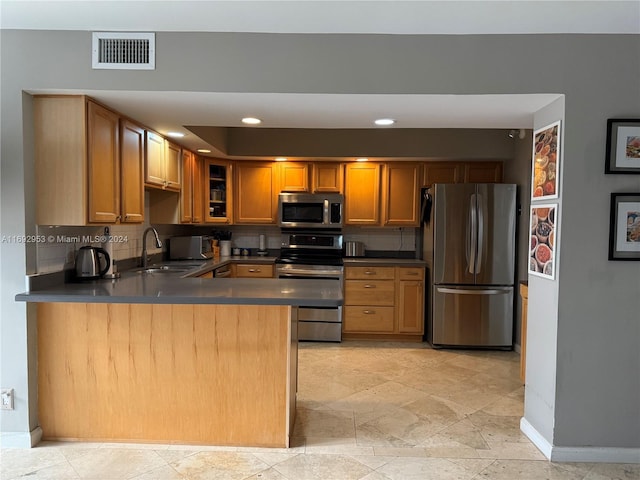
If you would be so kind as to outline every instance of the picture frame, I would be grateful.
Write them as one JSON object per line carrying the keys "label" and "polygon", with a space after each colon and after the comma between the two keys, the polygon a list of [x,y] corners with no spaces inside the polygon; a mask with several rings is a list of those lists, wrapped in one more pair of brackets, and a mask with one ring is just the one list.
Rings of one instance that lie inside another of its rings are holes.
{"label": "picture frame", "polygon": [[528,270],[529,274],[555,280],[556,264],[558,208],[558,203],[553,204],[547,204],[531,205],[530,212],[530,232],[529,265]]}
{"label": "picture frame", "polygon": [[609,242],[609,251],[608,260],[636,261],[640,260],[640,192],[636,193],[611,193],[610,219]]}
{"label": "picture frame", "polygon": [[640,174],[640,119],[607,119],[606,153],[605,174]]}
{"label": "picture frame", "polygon": [[561,146],[561,122],[557,121],[533,132],[532,159],[532,167],[531,196],[532,200],[545,200],[558,198],[558,176],[560,172]]}

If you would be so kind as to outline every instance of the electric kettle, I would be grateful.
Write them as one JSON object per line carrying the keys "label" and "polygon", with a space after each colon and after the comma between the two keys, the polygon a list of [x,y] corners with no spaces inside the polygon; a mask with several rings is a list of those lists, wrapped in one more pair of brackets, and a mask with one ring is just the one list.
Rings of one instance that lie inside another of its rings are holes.
{"label": "electric kettle", "polygon": [[[83,246],[79,250],[76,257],[76,277],[82,279],[95,279],[103,276],[109,269],[111,260],[107,251],[103,248],[87,246]],[[101,267],[101,259],[104,258],[104,267]]]}

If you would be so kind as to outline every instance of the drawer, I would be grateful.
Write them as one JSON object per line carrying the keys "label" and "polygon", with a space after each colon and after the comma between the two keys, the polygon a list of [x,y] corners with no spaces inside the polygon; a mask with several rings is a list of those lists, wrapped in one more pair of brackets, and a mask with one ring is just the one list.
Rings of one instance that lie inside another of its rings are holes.
{"label": "drawer", "polygon": [[345,268],[345,279],[384,279],[393,280],[395,277],[395,267],[367,267],[363,266],[361,267],[349,267]]}
{"label": "drawer", "polygon": [[274,276],[274,266],[269,264],[236,264],[235,267],[236,273],[235,271],[236,277],[248,277],[271,278]]}
{"label": "drawer", "polygon": [[395,281],[387,280],[378,281],[374,280],[370,281],[364,280],[349,280],[345,282],[345,305],[382,305],[393,306],[395,302]]}
{"label": "drawer", "polygon": [[394,307],[373,307],[351,306],[344,306],[343,332],[348,333],[364,333],[368,332],[383,333],[393,333],[394,329]]}
{"label": "drawer", "polygon": [[424,280],[425,269],[418,267],[398,267],[398,276],[399,280]]}

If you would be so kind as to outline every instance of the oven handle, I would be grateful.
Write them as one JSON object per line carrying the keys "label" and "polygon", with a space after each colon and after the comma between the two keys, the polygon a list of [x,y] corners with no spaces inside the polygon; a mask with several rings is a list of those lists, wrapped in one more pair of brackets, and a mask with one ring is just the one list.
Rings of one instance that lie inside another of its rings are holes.
{"label": "oven handle", "polygon": [[306,275],[310,277],[333,276],[343,276],[342,272],[335,270],[321,270],[293,269],[289,269],[289,270],[277,272],[278,276],[284,277],[285,276],[293,276]]}

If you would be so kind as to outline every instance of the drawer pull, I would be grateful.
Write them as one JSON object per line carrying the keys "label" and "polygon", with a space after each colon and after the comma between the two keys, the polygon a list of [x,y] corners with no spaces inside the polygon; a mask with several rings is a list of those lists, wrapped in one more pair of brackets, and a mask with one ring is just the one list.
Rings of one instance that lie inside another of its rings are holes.
{"label": "drawer pull", "polygon": [[365,287],[363,288],[367,289],[376,288],[376,285],[373,285],[367,284],[363,286]]}
{"label": "drawer pull", "polygon": [[262,271],[260,269],[256,269],[252,268],[248,270],[250,274],[251,273],[258,273]]}
{"label": "drawer pull", "polygon": [[377,272],[373,271],[368,270],[363,273],[366,275],[375,275],[376,273]]}
{"label": "drawer pull", "polygon": [[419,274],[418,272],[406,272],[407,275],[415,276]]}
{"label": "drawer pull", "polygon": [[373,314],[377,313],[373,310],[363,310],[363,314],[368,314],[366,315]]}

